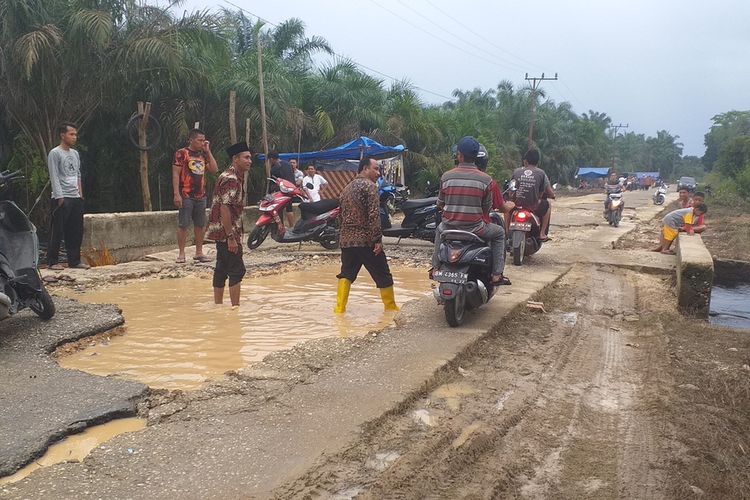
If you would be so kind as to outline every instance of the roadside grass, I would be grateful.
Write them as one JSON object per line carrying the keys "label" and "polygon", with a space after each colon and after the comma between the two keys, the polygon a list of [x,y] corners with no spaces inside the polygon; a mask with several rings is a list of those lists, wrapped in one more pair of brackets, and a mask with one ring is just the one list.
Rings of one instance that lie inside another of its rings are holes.
{"label": "roadside grass", "polygon": [[704,241],[711,254],[720,259],[730,259],[750,261],[750,205],[730,206],[708,201],[709,211],[706,217],[707,230],[702,235]]}
{"label": "roadside grass", "polygon": [[692,321],[676,315],[670,318],[662,318],[669,337],[670,364],[675,388],[675,396],[670,406],[675,437],[679,444],[674,455],[673,471],[673,498],[686,498],[701,494],[693,488],[699,488],[707,498],[750,498],[750,393],[750,339],[748,332],[714,327],[700,321]]}

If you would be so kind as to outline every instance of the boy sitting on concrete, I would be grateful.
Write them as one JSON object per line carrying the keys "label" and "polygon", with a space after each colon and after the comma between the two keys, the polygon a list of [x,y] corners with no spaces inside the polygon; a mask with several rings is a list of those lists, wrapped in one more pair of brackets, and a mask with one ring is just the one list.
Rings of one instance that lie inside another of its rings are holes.
{"label": "boy sitting on concrete", "polygon": [[707,213],[707,207],[703,202],[693,207],[678,209],[669,213],[663,218],[660,245],[651,251],[659,252],[666,254],[676,254],[670,248],[674,240],[682,227],[686,233],[690,235],[694,234],[694,230],[693,226],[698,217]]}

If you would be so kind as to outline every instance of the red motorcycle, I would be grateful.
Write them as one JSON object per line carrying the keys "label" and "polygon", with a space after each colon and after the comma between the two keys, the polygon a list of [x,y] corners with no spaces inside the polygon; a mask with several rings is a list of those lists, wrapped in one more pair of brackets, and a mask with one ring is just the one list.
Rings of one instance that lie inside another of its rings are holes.
{"label": "red motorcycle", "polygon": [[270,233],[273,240],[280,243],[296,243],[304,241],[315,241],[319,243],[325,248],[331,250],[338,248],[339,242],[339,230],[337,220],[340,210],[338,200],[327,199],[316,202],[306,202],[300,204],[301,218],[291,230],[287,230],[284,225],[282,216],[287,206],[291,204],[294,198],[308,199],[306,192],[300,187],[284,179],[278,178],[268,178],[277,185],[278,190],[265,196],[259,204],[260,216],[248,238],[247,244],[248,248],[253,249],[259,247]]}

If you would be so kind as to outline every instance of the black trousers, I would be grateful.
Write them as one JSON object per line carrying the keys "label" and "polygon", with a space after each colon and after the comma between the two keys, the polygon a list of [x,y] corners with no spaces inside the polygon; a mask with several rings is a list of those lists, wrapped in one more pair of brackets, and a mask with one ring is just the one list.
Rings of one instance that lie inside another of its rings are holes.
{"label": "black trousers", "polygon": [[227,241],[216,241],[217,257],[216,264],[213,276],[213,287],[218,288],[224,288],[227,278],[230,287],[234,286],[241,282],[246,273],[246,269],[243,260],[243,254],[241,244],[239,247],[239,251],[236,253],[229,252]]}
{"label": "black trousers", "polygon": [[376,284],[377,288],[387,288],[393,285],[393,278],[388,265],[384,250],[377,255],[374,255],[372,247],[348,247],[341,249],[341,271],[337,278],[345,278],[354,283],[362,266],[365,267]]}
{"label": "black trousers", "polygon": [[68,265],[72,267],[77,266],[81,261],[80,251],[83,235],[83,224],[84,202],[82,198],[66,198],[62,206],[58,206],[58,200],[51,198],[51,209],[50,238],[47,253],[48,265],[54,265],[59,263],[59,250],[61,242],[64,238]]}

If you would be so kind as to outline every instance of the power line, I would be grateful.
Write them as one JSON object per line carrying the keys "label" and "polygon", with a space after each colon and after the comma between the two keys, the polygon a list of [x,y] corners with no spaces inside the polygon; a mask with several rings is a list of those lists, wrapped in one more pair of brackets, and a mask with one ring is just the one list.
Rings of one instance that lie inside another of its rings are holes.
{"label": "power line", "polygon": [[541,67],[501,47],[482,35],[475,27],[468,26],[457,19],[433,3],[429,0],[426,0],[427,3],[445,16],[452,20],[452,21],[470,31],[474,35],[488,43],[497,49],[516,59],[525,65],[530,66],[537,69],[541,69]]}
{"label": "power line", "polygon": [[[514,62],[505,60],[497,57],[497,55],[471,42],[464,39],[449,29],[437,23],[420,12],[400,0],[397,0],[400,4],[442,31],[446,32],[461,42],[487,54],[491,57],[496,59],[499,63],[512,65],[516,69],[521,69],[525,67]],[[474,34],[473,30],[471,34]]]}
{"label": "power line", "polygon": [[[399,82],[404,80],[403,78],[399,79],[355,61],[348,57],[338,54],[332,50],[331,53],[335,56],[349,61],[359,67],[389,79],[395,82]],[[222,0],[223,2],[236,8],[256,18],[265,23],[275,27],[279,27],[279,24],[270,21],[228,0]],[[437,96],[450,101],[454,99],[453,97],[446,96],[437,92],[435,92],[417,85],[411,84],[412,87],[423,92]]]}
{"label": "power line", "polygon": [[436,35],[433,33],[415,24],[392,10],[380,4],[375,0],[370,0],[370,2],[393,15],[414,28],[441,42],[454,48],[466,54],[494,65],[506,70],[513,69],[486,58],[478,54],[472,53],[457,45]]}

